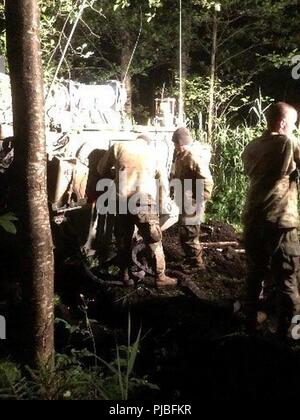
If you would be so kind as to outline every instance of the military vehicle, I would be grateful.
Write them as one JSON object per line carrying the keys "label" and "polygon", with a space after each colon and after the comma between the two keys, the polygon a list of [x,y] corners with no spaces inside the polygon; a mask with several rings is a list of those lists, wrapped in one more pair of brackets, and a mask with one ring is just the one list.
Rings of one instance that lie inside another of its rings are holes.
{"label": "military vehicle", "polygon": [[[171,168],[174,147],[170,139],[175,128],[175,99],[171,98],[156,99],[156,114],[152,124],[148,126],[133,126],[127,122],[123,111],[126,100],[126,92],[121,83],[117,81],[110,81],[97,85],[87,85],[72,81],[63,81],[57,83],[47,97],[46,104],[46,133],[48,164],[48,188],[49,204],[53,220],[59,224],[67,218],[72,221],[79,236],[79,244],[89,253],[95,246],[95,240],[97,228],[100,233],[100,241],[103,251],[109,240],[111,229],[107,225],[107,219],[102,217],[99,223],[95,208],[96,185],[98,180],[96,166],[104,152],[115,142],[131,141],[137,137],[138,133],[147,132],[153,142],[155,152],[164,163],[169,172]],[[0,125],[1,129],[0,146],[0,172],[5,172],[13,159],[13,140],[11,95],[10,91],[9,76],[0,73]],[[171,217],[164,215],[162,219],[162,224],[165,228],[169,226],[171,220],[176,222],[176,215]]]}

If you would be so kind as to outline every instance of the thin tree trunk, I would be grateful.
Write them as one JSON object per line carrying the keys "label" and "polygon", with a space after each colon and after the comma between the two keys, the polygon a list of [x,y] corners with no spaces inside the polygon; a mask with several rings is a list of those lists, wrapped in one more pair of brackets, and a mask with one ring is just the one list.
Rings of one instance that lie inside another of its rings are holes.
{"label": "thin tree trunk", "polygon": [[215,91],[216,69],[217,43],[218,25],[217,10],[214,11],[213,26],[213,41],[211,57],[211,69],[210,80],[209,103],[208,112],[207,135],[208,143],[212,143],[212,136],[214,125],[214,118],[215,96]]}
{"label": "thin tree trunk", "polygon": [[7,33],[7,50],[12,89],[15,145],[14,180],[17,186],[16,205],[17,214],[19,218],[18,235],[20,243],[22,267],[21,281],[24,312],[23,324],[24,340],[22,350],[26,362],[36,367],[52,362],[54,353],[53,300],[53,279],[54,275],[53,250],[48,207],[46,174],[47,166],[44,115],[44,92],[39,32],[40,18],[37,0],[8,0],[5,5],[6,11]]}
{"label": "thin tree trunk", "polygon": [[121,53],[121,78],[123,82],[126,89],[127,95],[127,99],[124,110],[128,119],[131,121],[132,117],[132,79],[130,74],[128,70],[128,66],[130,62],[132,52],[130,46],[129,35],[125,33],[123,36],[123,45]]}
{"label": "thin tree trunk", "polygon": [[[180,56],[181,64],[180,62],[181,70],[181,83],[182,103],[179,104],[179,121],[181,124],[184,123],[185,115],[185,107],[186,85],[186,81],[189,74],[190,69],[191,61],[190,53],[191,41],[192,21],[190,13],[187,13],[183,8],[183,14],[181,24],[180,34],[181,38],[181,47]],[[185,23],[182,26],[182,20]]]}
{"label": "thin tree trunk", "polygon": [[186,92],[186,81],[189,75],[190,71],[191,62],[190,51],[190,44],[188,44],[183,48],[182,55],[182,68],[183,88],[183,96],[185,96]]}

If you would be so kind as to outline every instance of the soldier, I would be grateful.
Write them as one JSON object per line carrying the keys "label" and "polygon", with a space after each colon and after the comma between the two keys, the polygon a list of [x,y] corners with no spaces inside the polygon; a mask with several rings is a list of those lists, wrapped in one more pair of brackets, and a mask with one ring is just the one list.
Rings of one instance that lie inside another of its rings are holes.
{"label": "soldier", "polygon": [[[180,235],[181,241],[186,257],[186,261],[189,267],[193,269],[203,269],[204,265],[202,255],[202,249],[200,242],[201,224],[204,220],[205,204],[211,197],[213,186],[213,182],[209,166],[211,157],[211,153],[209,148],[193,141],[190,131],[183,127],[176,130],[173,135],[173,140],[175,147],[175,159],[173,177],[180,180],[183,190],[183,194],[175,200],[181,199],[181,203],[178,203],[181,210],[180,223]],[[197,194],[197,185],[199,186]]]}
{"label": "soldier", "polygon": [[267,116],[268,129],[261,137],[254,140],[246,147],[243,156],[245,171],[250,179],[250,187],[248,192],[244,214],[244,235],[248,264],[247,287],[247,310],[250,332],[257,328],[257,313],[260,294],[262,290],[262,282],[272,277],[277,289],[278,335],[283,338],[287,336],[293,316],[300,313],[300,300],[297,276],[299,265],[300,248],[297,229],[299,221],[298,214],[298,203],[297,170],[300,166],[300,143],[293,135],[298,115],[296,110],[291,105],[281,102],[271,106]]}
{"label": "soldier", "polygon": [[[115,180],[117,196],[117,211],[115,227],[115,234],[118,250],[122,280],[125,286],[129,286],[134,283],[130,278],[130,271],[132,251],[132,241],[135,227],[136,225],[155,263],[156,286],[176,286],[177,280],[165,275],[166,266],[164,253],[162,245],[162,234],[159,221],[158,195],[162,201],[168,195],[169,185],[166,170],[159,169],[151,147],[151,141],[147,134],[142,134],[134,141],[119,143],[114,144],[99,163],[98,170],[101,178],[109,177],[113,167],[115,171]],[[158,179],[162,185],[158,194]],[[136,209],[132,205],[136,202]]]}

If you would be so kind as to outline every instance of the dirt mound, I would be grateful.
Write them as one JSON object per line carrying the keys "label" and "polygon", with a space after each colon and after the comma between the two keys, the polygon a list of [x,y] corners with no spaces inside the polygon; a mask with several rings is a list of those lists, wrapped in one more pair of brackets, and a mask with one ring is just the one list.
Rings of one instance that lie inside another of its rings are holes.
{"label": "dirt mound", "polygon": [[164,231],[163,238],[163,244],[166,257],[167,261],[172,262],[177,262],[181,261],[184,257],[184,253],[180,242],[179,224],[173,226],[165,232]]}
{"label": "dirt mound", "polygon": [[220,273],[228,276],[234,278],[240,279],[245,277],[246,271],[246,258],[245,254],[240,254],[237,250],[230,247],[227,247],[223,249],[204,249],[204,258],[206,263],[208,267]]}
{"label": "dirt mound", "polygon": [[[240,236],[232,226],[219,222],[213,222],[211,223],[202,225],[202,232],[200,240],[203,242],[204,252],[204,257],[207,268],[212,274],[215,272],[236,279],[241,279],[245,277],[246,269],[246,258],[240,245]],[[164,234],[164,248],[169,267],[172,268],[173,264],[183,263],[184,255],[180,241],[179,230],[179,225],[175,225],[166,232]],[[218,246],[219,242],[233,242],[237,243],[230,246]],[[216,244],[216,247],[210,246],[206,248],[205,243]]]}
{"label": "dirt mound", "polygon": [[219,222],[210,222],[202,225],[202,229],[201,242],[221,242],[240,241],[240,235],[236,231],[233,226]]}

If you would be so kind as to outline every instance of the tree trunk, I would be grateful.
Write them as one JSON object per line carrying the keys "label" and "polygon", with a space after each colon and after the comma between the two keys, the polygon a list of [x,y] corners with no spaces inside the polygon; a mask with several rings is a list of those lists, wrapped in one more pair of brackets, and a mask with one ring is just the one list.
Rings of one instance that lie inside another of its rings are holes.
{"label": "tree trunk", "polygon": [[186,92],[186,81],[189,75],[190,71],[191,62],[190,51],[190,44],[186,44],[183,49],[182,54],[182,69],[183,89],[183,96],[185,96]]}
{"label": "tree trunk", "polygon": [[123,36],[123,45],[121,53],[121,79],[123,82],[126,89],[127,95],[127,99],[124,110],[127,118],[131,121],[132,119],[132,81],[131,76],[128,70],[128,66],[130,62],[132,52],[130,46],[130,42],[129,35],[125,33]]}
{"label": "tree trunk", "polygon": [[[180,101],[179,106],[179,125],[184,125],[186,121],[185,107],[186,87],[186,83],[190,70],[191,63],[190,50],[190,41],[188,37],[184,38],[183,37],[183,41],[181,57],[181,87],[182,101]],[[186,30],[188,30],[188,25],[186,25]],[[186,35],[190,34],[187,31]]]}
{"label": "tree trunk", "polygon": [[218,25],[217,10],[214,11],[213,26],[213,41],[211,59],[211,68],[210,81],[209,102],[208,113],[207,134],[207,138],[210,145],[213,141],[212,136],[214,125],[214,119],[215,97],[215,91],[216,69],[217,43]]}
{"label": "tree trunk", "polygon": [[21,278],[23,305],[24,309],[22,327],[23,336],[22,351],[26,362],[33,366],[38,367],[47,363],[52,363],[54,351],[53,292],[54,265],[53,258],[53,249],[48,206],[46,177],[47,165],[44,114],[44,92],[39,32],[40,18],[37,0],[8,0],[5,5],[6,11],[7,33],[7,50],[12,89],[15,145],[14,178],[17,188],[15,207],[19,218],[18,235],[21,252],[22,269]]}
{"label": "tree trunk", "polygon": [[183,113],[185,118],[184,106],[185,102],[186,90],[186,81],[189,75],[191,64],[191,60],[190,53],[191,47],[192,25],[192,16],[188,10],[183,9],[183,20],[184,24],[182,28],[182,47],[181,56],[182,84],[183,106]]}

